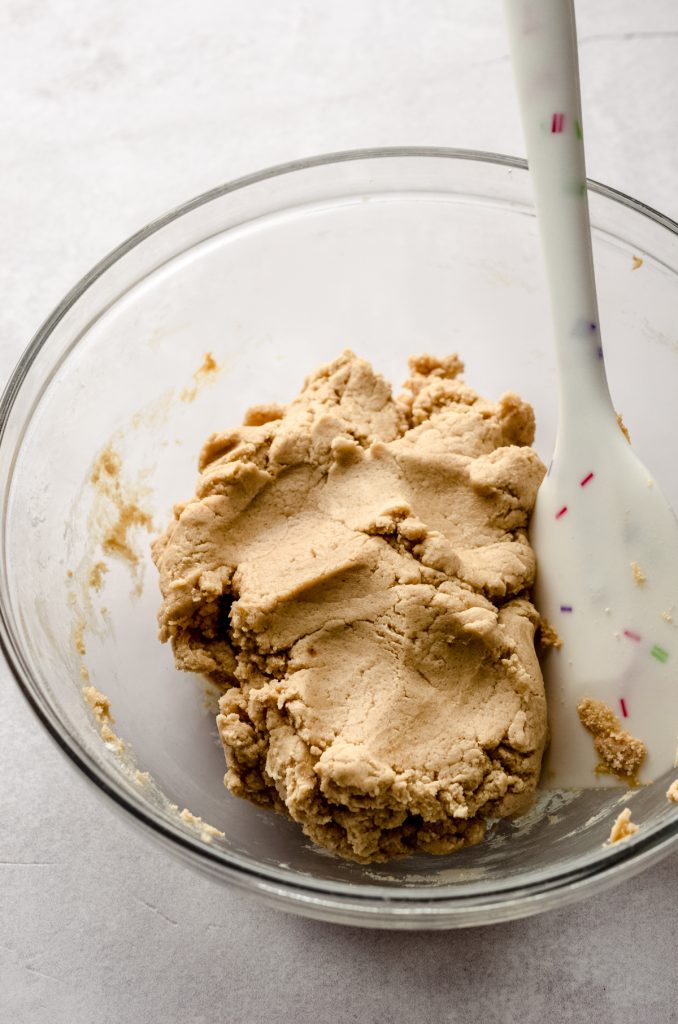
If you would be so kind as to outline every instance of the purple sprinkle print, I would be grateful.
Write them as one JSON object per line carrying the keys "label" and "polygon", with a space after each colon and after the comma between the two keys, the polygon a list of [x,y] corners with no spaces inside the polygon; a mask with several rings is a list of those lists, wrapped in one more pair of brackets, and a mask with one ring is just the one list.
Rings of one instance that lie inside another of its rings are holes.
{"label": "purple sprinkle print", "polygon": [[559,610],[563,613],[571,613],[573,610],[572,606],[566,605],[561,605]]}
{"label": "purple sprinkle print", "polygon": [[573,335],[581,337],[590,337],[598,332],[598,324],[587,319],[581,318],[574,325],[572,331]]}

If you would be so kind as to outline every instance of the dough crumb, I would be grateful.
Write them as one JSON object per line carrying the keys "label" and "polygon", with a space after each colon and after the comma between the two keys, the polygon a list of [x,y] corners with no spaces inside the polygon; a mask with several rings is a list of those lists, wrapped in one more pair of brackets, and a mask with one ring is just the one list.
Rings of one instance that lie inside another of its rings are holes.
{"label": "dough crumb", "polygon": [[100,733],[101,737],[106,745],[118,756],[122,755],[125,750],[125,742],[111,730],[109,725],[105,723],[101,725]]}
{"label": "dough crumb", "polygon": [[201,366],[197,369],[193,375],[194,385],[181,391],[180,396],[181,401],[188,403],[193,402],[204,385],[213,381],[219,372],[220,368],[213,356],[211,352],[206,352]]}
{"label": "dough crumb", "polygon": [[107,554],[116,555],[136,567],[140,557],[130,544],[129,532],[134,527],[141,527],[147,530],[152,530],[152,521],[150,515],[142,509],[134,498],[124,490],[121,480],[121,460],[119,454],[109,445],[101,452],[94,465],[90,479],[100,496],[105,499],[113,513],[112,521],[107,525],[101,543],[102,548]]}
{"label": "dough crumb", "polygon": [[639,828],[636,824],[631,821],[631,810],[627,806],[618,816],[613,825],[608,839],[605,845],[612,845],[625,840],[638,832]]}
{"label": "dough crumb", "polygon": [[83,687],[82,693],[85,701],[92,711],[96,720],[100,727],[100,735],[106,746],[118,756],[122,756],[127,746],[122,739],[114,733],[110,726],[116,722],[111,712],[110,700],[92,685]]}
{"label": "dough crumb", "polygon": [[666,610],[661,612],[661,618],[665,620],[665,621],[669,623],[673,623],[673,616],[672,611]]}
{"label": "dough crumb", "polygon": [[201,818],[193,814],[186,807],[180,812],[179,816],[184,822],[196,830],[199,834],[201,839],[206,842],[211,842],[214,837],[224,837],[225,833],[219,830],[215,827],[207,823]]}
{"label": "dough crumb", "polygon": [[78,618],[73,625],[72,632],[73,645],[77,653],[82,657],[84,657],[86,653],[86,648],[84,640],[84,633],[86,626],[84,619]]}
{"label": "dough crumb", "polygon": [[90,571],[88,583],[90,587],[96,591],[99,591],[103,585],[104,576],[108,571],[108,565],[103,561],[97,561]]}
{"label": "dough crumb", "polygon": [[617,413],[616,416],[617,422],[620,429],[629,444],[631,444],[631,438],[628,429],[625,424],[621,413]]}
{"label": "dough crumb", "polygon": [[678,803],[678,778],[671,783],[666,793],[666,797],[669,801],[674,803]]}
{"label": "dough crumb", "polygon": [[643,259],[634,255],[632,258],[632,271],[639,269],[643,264]]}
{"label": "dough crumb", "polygon": [[645,584],[647,580],[645,573],[637,562],[631,561],[630,565],[634,581],[636,585],[641,586]]}
{"label": "dough crumb", "polygon": [[535,560],[526,532],[545,468],[532,448],[535,419],[531,407],[512,392],[493,402],[481,398],[459,378],[463,365],[457,356],[417,356],[410,361],[410,376],[398,398],[372,366],[349,351],[308,376],[299,395],[287,407],[255,407],[241,425],[211,435],[202,449],[195,497],[175,507],[173,520],[152,546],[163,599],[159,620],[161,641],[171,641],[178,668],[203,674],[223,690],[217,722],[226,760],[225,784],[232,794],[288,815],[322,848],[365,864],[423,852],[443,855],[481,841],[487,821],[528,810],[538,781],[547,728],[543,681],[533,645],[538,616],[527,596],[534,582]]}
{"label": "dough crumb", "polygon": [[542,647],[545,648],[551,647],[558,650],[563,646],[563,642],[556,630],[546,618],[542,615],[538,631],[539,639]]}
{"label": "dough crumb", "polygon": [[135,770],[133,774],[133,779],[135,783],[142,787],[151,784],[151,776],[149,772],[144,772],[139,770]]}
{"label": "dough crumb", "polygon": [[83,696],[86,702],[93,712],[96,719],[100,725],[106,723],[113,724],[114,720],[110,708],[110,700],[92,685],[83,688]]}
{"label": "dough crumb", "polygon": [[647,749],[644,743],[622,728],[619,718],[604,702],[584,697],[576,707],[582,725],[592,734],[594,747],[602,762],[597,770],[613,774],[627,782],[633,782],[647,753]]}

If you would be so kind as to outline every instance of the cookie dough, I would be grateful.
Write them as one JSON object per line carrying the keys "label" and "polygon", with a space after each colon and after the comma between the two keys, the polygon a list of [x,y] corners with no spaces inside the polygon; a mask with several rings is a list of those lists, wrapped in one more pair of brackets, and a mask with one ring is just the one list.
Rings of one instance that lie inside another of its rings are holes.
{"label": "cookie dough", "polygon": [[631,819],[631,810],[627,806],[617,817],[611,829],[610,835],[605,845],[612,845],[627,839],[638,832],[638,827]]}
{"label": "cookie dough", "polygon": [[386,381],[351,351],[309,376],[299,396],[287,406],[260,406],[249,412],[243,426],[210,437],[201,453],[196,497],[175,508],[173,521],[153,546],[163,599],[159,617],[161,640],[171,640],[178,667],[205,674],[224,688],[217,722],[227,761],[225,783],[231,793],[289,814],[318,845],[360,862],[381,861],[419,851],[445,854],[483,838],[486,819],[515,814],[527,808],[537,783],[546,736],[546,704],[533,638],[539,619],[528,597],[536,566],[525,531],[545,468],[530,446],[535,429],[532,408],[512,393],[494,403],[480,398],[458,377],[463,368],[456,356],[412,358],[404,393],[395,400]]}
{"label": "cookie dough", "polygon": [[611,773],[625,781],[634,781],[647,752],[645,744],[622,728],[619,718],[604,702],[584,697],[577,706],[578,716],[583,726],[592,734],[595,751],[602,760],[598,770]]}
{"label": "cookie dough", "polygon": [[552,648],[559,651],[563,647],[563,642],[556,630],[548,620],[542,616],[538,631],[538,638],[539,642],[543,648]]}
{"label": "cookie dough", "polygon": [[[92,685],[83,687],[82,693],[85,702],[90,708],[99,727],[100,736],[109,749],[118,756],[122,756],[125,751],[125,742],[110,727],[116,722],[111,712],[109,699]],[[87,670],[84,669],[85,674],[88,675]],[[81,669],[82,674],[84,665]]]}

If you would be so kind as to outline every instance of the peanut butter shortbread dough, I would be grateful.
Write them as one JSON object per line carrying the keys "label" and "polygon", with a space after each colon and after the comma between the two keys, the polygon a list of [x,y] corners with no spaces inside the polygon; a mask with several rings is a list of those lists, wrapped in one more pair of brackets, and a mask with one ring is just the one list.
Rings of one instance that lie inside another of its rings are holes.
{"label": "peanut butter shortbread dough", "polygon": [[598,770],[610,773],[625,781],[633,782],[647,753],[647,749],[644,743],[622,728],[619,718],[604,702],[584,697],[576,707],[581,724],[593,735],[594,748],[602,760]]}
{"label": "peanut butter shortbread dough", "polygon": [[171,640],[178,667],[205,674],[224,688],[217,721],[228,767],[224,782],[232,793],[289,814],[318,845],[360,862],[381,861],[415,852],[447,853],[482,839],[486,820],[526,810],[537,783],[546,736],[546,704],[533,640],[539,618],[528,598],[536,566],[525,532],[545,467],[531,448],[535,422],[531,408],[512,393],[495,403],[479,398],[458,376],[463,368],[456,356],[412,358],[404,394],[394,400],[387,382],[350,351],[310,376],[294,402],[249,410],[244,426],[210,437],[202,451],[196,497],[175,508],[174,519],[153,546],[163,599],[159,616],[161,640]]}
{"label": "peanut butter shortbread dough", "polygon": [[556,630],[548,620],[542,616],[538,629],[538,640],[543,648],[553,648],[559,650],[563,647],[563,642]]}
{"label": "peanut butter shortbread dough", "polygon": [[627,806],[617,817],[611,829],[610,835],[605,845],[611,845],[627,839],[638,832],[638,827],[631,819],[631,810]]}

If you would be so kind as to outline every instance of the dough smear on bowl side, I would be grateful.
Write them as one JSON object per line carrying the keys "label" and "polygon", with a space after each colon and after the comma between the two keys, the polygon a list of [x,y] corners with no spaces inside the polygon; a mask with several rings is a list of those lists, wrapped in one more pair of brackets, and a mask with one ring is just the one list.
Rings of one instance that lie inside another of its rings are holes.
{"label": "dough smear on bowl side", "polygon": [[413,358],[403,394],[394,399],[387,381],[349,350],[308,377],[299,396],[287,405],[251,409],[242,426],[211,436],[203,448],[195,497],[175,507],[173,520],[153,546],[163,600],[159,615],[161,640],[171,642],[178,667],[205,675],[224,689],[217,722],[227,761],[226,786],[234,794],[289,815],[317,845],[360,862],[382,861],[418,852],[445,854],[483,839],[486,819],[518,814],[528,808],[537,784],[547,732],[544,686],[533,643],[539,618],[529,598],[536,567],[526,530],[545,468],[532,448],[534,419],[531,407],[512,393],[494,403],[479,397],[458,377],[464,367],[456,356]]}

